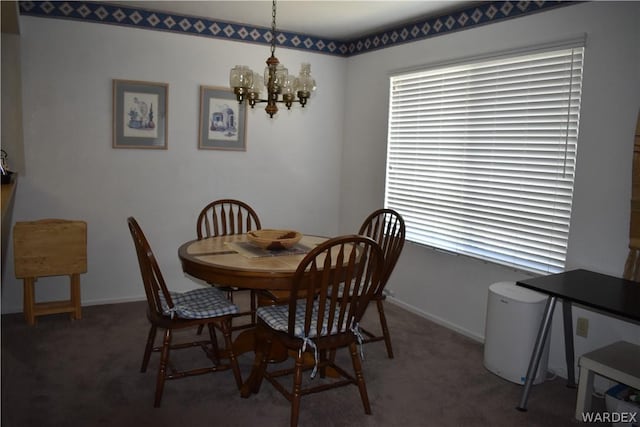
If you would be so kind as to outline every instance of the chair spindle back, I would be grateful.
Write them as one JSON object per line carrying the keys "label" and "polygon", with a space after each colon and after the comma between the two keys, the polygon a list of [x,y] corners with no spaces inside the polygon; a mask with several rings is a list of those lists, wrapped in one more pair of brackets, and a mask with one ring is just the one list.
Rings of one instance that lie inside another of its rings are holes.
{"label": "chair spindle back", "polygon": [[[296,271],[289,304],[289,319],[288,332],[290,336],[295,336],[295,324],[296,314],[299,304],[298,295],[304,295],[306,303],[305,307],[304,336],[336,335],[342,333],[351,333],[351,328],[359,322],[364,313],[369,302],[376,292],[383,270],[383,254],[377,242],[365,236],[350,235],[333,238],[314,248],[301,262]],[[330,292],[337,287],[343,283],[345,287],[344,292]]]}
{"label": "chair spindle back", "polygon": [[381,280],[379,292],[381,292],[393,271],[404,246],[406,230],[404,221],[401,215],[393,209],[379,209],[370,214],[363,223],[358,233],[369,237],[378,242],[383,252],[384,260],[384,269]]}
{"label": "chair spindle back", "polygon": [[173,308],[173,302],[157,262],[149,244],[142,230],[134,217],[129,217],[127,221],[135,247],[150,312],[158,316],[163,316],[163,311],[160,297],[161,293],[169,308]]}
{"label": "chair spindle back", "polygon": [[260,221],[256,212],[247,204],[241,201],[232,199],[222,199],[212,202],[203,208],[198,217],[197,222],[197,237],[199,240],[207,237],[211,237],[240,234],[253,230],[261,229]]}

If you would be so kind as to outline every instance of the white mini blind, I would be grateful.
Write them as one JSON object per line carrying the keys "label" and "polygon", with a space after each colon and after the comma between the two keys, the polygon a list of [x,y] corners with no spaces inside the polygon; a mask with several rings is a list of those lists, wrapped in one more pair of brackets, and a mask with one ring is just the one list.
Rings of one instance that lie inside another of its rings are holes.
{"label": "white mini blind", "polygon": [[564,268],[570,221],[578,135],[584,47],[580,46],[467,63],[390,77],[390,97],[385,205],[402,213],[406,223],[408,240],[452,252],[468,255],[534,272],[559,272]]}

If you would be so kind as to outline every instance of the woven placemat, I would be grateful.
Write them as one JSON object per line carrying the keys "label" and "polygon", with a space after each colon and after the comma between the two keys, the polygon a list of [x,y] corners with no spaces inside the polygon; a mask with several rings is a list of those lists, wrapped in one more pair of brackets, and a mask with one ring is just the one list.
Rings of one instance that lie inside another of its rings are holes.
{"label": "woven placemat", "polygon": [[299,243],[287,249],[275,250],[269,250],[258,247],[249,242],[228,242],[224,244],[244,256],[250,258],[269,257],[280,256],[299,255],[308,253],[311,249],[307,246]]}

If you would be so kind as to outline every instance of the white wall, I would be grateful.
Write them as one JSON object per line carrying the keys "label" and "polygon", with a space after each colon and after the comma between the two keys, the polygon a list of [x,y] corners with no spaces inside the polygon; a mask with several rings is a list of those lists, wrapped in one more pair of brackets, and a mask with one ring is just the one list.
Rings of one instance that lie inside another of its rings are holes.
{"label": "white wall", "polygon": [[[178,245],[195,237],[195,220],[200,208],[213,199],[228,197],[243,199],[257,209],[264,227],[288,227],[318,234],[335,235],[338,229],[346,59],[285,49],[275,51],[281,62],[297,73],[301,62],[310,62],[319,87],[305,109],[282,110],[272,121],[261,107],[248,113],[247,152],[197,150],[199,102],[199,85],[228,86],[228,71],[234,64],[245,64],[262,72],[270,47],[153,31],[71,21],[22,16],[21,37],[24,126],[24,140],[27,174],[19,177],[13,219],[19,221],[51,217],[86,220],[88,224],[88,273],[81,277],[83,305],[140,298],[144,296],[126,217],[135,215],[147,235],[168,281],[177,289],[188,289],[194,285],[183,277],[177,255]],[[112,149],[112,79],[129,79],[169,83],[168,150]],[[22,285],[15,279],[10,249],[2,292],[2,312],[22,311]],[[37,299],[65,298],[68,291],[67,279],[47,278],[36,283]]]}
{"label": "white wall", "polygon": [[[346,120],[341,203],[341,232],[355,229],[369,211],[382,205],[385,170],[388,76],[397,71],[567,39],[587,32],[583,94],[573,212],[566,269],[582,267],[613,275],[621,275],[627,250],[633,138],[640,101],[640,25],[640,4],[631,2],[589,2],[386,49],[350,58],[348,64]],[[527,275],[509,269],[460,256],[448,255],[408,243],[389,285],[398,303],[477,339],[483,340],[488,287],[496,281],[521,279]],[[600,315],[580,308],[574,308],[574,321],[578,315],[590,319],[589,338],[576,337],[576,355],[619,339],[640,343],[640,326]],[[549,367],[566,376],[561,316],[555,313]]]}

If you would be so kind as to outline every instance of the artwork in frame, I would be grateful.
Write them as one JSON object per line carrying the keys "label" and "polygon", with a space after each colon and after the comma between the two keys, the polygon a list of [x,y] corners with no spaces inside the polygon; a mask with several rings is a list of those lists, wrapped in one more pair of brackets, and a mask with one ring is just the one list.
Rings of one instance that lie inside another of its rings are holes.
{"label": "artwork in frame", "polygon": [[164,83],[113,79],[113,148],[130,148],[167,149],[168,91],[168,84]]}
{"label": "artwork in frame", "polygon": [[199,137],[198,148],[203,149],[246,151],[246,137],[247,103],[239,104],[231,89],[207,86],[200,86],[200,106]]}

